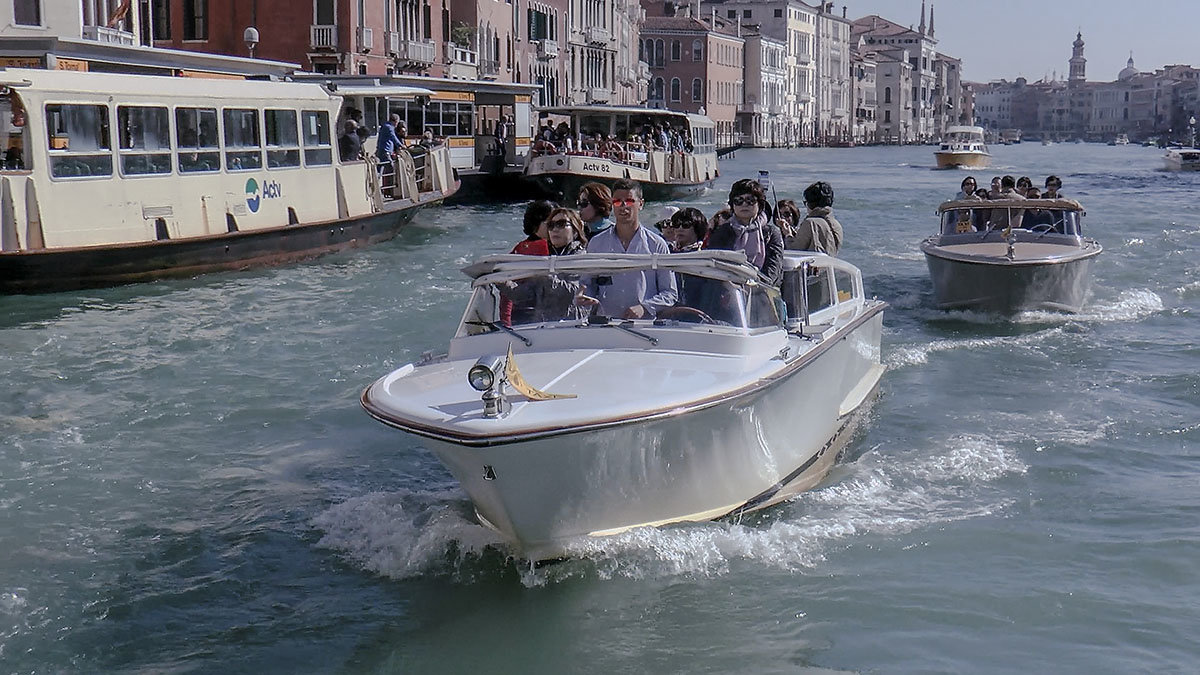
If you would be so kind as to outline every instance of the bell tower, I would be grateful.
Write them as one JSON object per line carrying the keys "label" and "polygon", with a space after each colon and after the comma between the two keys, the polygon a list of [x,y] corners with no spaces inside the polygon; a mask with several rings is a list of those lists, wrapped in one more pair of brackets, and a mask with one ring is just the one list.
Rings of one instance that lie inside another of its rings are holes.
{"label": "bell tower", "polygon": [[1083,55],[1084,47],[1084,42],[1082,39],[1081,32],[1077,32],[1077,39],[1073,42],[1073,51],[1071,59],[1069,61],[1069,82],[1083,82],[1086,78],[1086,60]]}

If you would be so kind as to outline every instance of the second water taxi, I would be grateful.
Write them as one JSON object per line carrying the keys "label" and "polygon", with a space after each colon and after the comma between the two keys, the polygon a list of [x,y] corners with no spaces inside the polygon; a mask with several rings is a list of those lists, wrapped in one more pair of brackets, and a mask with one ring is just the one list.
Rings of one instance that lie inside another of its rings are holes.
{"label": "second water taxi", "polygon": [[935,153],[938,168],[952,168],[956,167],[977,168],[986,168],[990,163],[991,158],[984,140],[984,132],[981,127],[971,126],[952,126],[947,128],[946,134]]}

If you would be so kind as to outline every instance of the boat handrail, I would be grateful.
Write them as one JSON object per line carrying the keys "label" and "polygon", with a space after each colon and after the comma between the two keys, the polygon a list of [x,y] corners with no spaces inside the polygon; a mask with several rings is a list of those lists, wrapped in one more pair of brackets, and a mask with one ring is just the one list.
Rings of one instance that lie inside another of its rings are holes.
{"label": "boat handrail", "polygon": [[937,211],[938,215],[952,210],[1009,208],[1020,209],[1035,208],[1039,209],[1052,210],[1084,211],[1084,207],[1077,201],[1072,199],[999,199],[997,200],[950,200],[939,205]]}
{"label": "boat handrail", "polygon": [[474,279],[473,288],[545,274],[562,273],[589,274],[655,270],[663,270],[738,283],[758,281],[759,271],[749,263],[741,251],[707,250],[693,253],[657,254],[588,253],[569,256],[531,256],[516,254],[501,254],[486,256],[463,268],[463,272]]}

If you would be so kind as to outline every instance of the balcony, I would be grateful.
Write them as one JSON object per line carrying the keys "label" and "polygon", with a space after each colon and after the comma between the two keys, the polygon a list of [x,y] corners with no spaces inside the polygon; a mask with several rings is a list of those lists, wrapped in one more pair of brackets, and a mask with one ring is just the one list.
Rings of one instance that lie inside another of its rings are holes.
{"label": "balcony", "polygon": [[434,42],[430,40],[400,40],[399,48],[397,52],[397,61],[404,63],[420,65],[429,65],[434,63],[436,59],[436,48]]}
{"label": "balcony", "polygon": [[373,47],[373,29],[366,27],[358,27],[356,33],[359,50],[364,53],[370,52]]}
{"label": "balcony", "polygon": [[117,29],[100,26],[84,26],[82,34],[84,39],[110,44],[125,45],[132,46],[136,44],[136,40],[133,33]]}
{"label": "balcony", "polygon": [[633,86],[637,80],[637,75],[636,71],[633,67],[624,65],[618,65],[616,71],[616,77],[618,82],[624,86]]}
{"label": "balcony", "polygon": [[802,65],[806,65],[811,64],[812,60],[811,56],[806,53],[797,53],[796,56],[796,60],[798,64]]}
{"label": "balcony", "polygon": [[310,25],[310,45],[312,49],[337,49],[337,27],[334,25]]}
{"label": "balcony", "polygon": [[477,53],[473,50],[460,46],[451,42],[444,45],[445,52],[445,56],[447,64],[463,64],[475,67],[478,63]]}
{"label": "balcony", "polygon": [[785,111],[783,106],[775,105],[769,105],[766,110],[767,113],[773,115],[779,115],[784,114]]}
{"label": "balcony", "polygon": [[649,64],[644,61],[639,61],[637,65],[637,79],[640,81],[649,82],[651,79],[651,73]]}
{"label": "balcony", "polygon": [[557,57],[559,50],[558,44],[555,40],[544,39],[537,41],[537,57],[541,60],[546,60]]}
{"label": "balcony", "polygon": [[737,105],[737,112],[741,114],[757,114],[763,112],[763,106],[756,103],[742,103]]}
{"label": "balcony", "polygon": [[609,89],[600,87],[593,87],[588,90],[588,99],[590,103],[608,103],[611,99],[611,92]]}
{"label": "balcony", "polygon": [[584,28],[584,41],[589,44],[606,44],[610,41],[611,37],[610,33],[607,28],[592,26],[588,26]]}

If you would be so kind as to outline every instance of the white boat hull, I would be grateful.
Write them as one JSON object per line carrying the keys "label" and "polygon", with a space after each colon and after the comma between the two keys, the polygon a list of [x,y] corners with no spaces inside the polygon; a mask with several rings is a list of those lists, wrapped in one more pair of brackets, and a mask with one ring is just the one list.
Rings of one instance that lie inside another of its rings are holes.
{"label": "white boat hull", "polygon": [[1191,171],[1200,170],[1200,150],[1193,149],[1175,150],[1169,150],[1164,157],[1165,166],[1167,170],[1176,171]]}
{"label": "white boat hull", "polygon": [[634,527],[710,519],[769,506],[815,486],[826,476],[854,427],[857,415],[876,389],[880,374],[881,306],[852,327],[781,368],[787,372],[745,393],[644,419],[615,423],[600,429],[568,432],[478,448],[445,440],[430,440],[430,448],[455,476],[474,503],[481,521],[518,545],[524,555],[533,561],[570,555],[581,538],[614,534]]}

